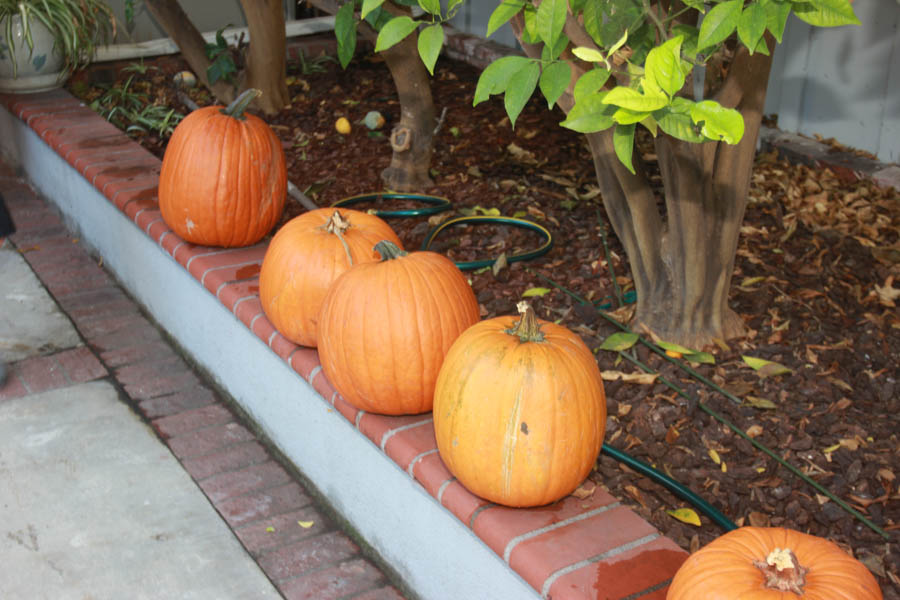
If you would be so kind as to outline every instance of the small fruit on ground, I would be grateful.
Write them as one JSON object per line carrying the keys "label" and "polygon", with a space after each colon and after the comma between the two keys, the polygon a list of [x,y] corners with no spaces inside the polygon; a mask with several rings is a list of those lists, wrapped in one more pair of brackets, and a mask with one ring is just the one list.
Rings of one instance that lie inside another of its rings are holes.
{"label": "small fruit on ground", "polygon": [[286,196],[287,182],[284,154],[280,140],[264,121],[243,111],[260,92],[249,88],[227,107],[215,106],[205,107],[192,112],[178,124],[166,148],[159,177],[158,198],[163,220],[182,239],[199,245],[233,247],[252,245],[262,239],[278,221],[282,214]]}
{"label": "small fruit on ground", "polygon": [[274,236],[267,249],[260,272],[259,291],[263,311],[278,331],[289,340],[301,345],[314,347],[316,343],[318,314],[327,291],[334,280],[353,265],[380,260],[380,256],[372,249],[380,240],[389,239],[401,247],[401,242],[387,223],[375,216],[364,212],[341,208],[320,208],[303,214],[289,221]]}
{"label": "small fruit on ground", "polygon": [[435,386],[434,421],[438,450],[449,470],[471,492],[493,502],[516,507],[537,506],[551,503],[571,493],[583,482],[593,468],[602,445],[606,421],[606,403],[601,374],[594,357],[579,336],[564,327],[538,319],[525,301],[518,306],[522,317],[504,316],[483,321],[465,331],[449,349]]}
{"label": "small fruit on ground", "polygon": [[463,274],[450,259],[437,253],[425,251],[405,253],[390,241],[381,241],[376,247],[383,261],[359,264],[348,270],[333,283],[323,301],[318,324],[318,350],[324,373],[346,401],[357,408],[375,413],[396,415],[427,413],[432,407],[435,382],[446,352],[459,334],[479,320],[479,310],[475,295]]}
{"label": "small fruit on ground", "polygon": [[351,125],[348,119],[344,117],[341,117],[336,120],[335,124],[335,128],[340,134],[345,135],[349,134],[351,131]]}
{"label": "small fruit on ground", "polygon": [[690,556],[677,572],[668,590],[667,600],[721,600],[735,598],[755,600],[882,600],[883,596],[874,577],[865,566],[831,541],[789,529],[773,527],[743,527],[724,534]]}

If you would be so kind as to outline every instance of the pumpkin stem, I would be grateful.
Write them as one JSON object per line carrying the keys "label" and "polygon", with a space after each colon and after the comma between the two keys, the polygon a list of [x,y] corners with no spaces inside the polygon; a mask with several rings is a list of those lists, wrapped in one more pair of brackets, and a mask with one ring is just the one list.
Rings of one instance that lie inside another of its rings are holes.
{"label": "pumpkin stem", "polygon": [[801,565],[793,551],[787,548],[783,549],[776,548],[767,556],[765,561],[754,561],[754,565],[761,570],[765,577],[764,587],[782,592],[792,592],[799,596],[804,596],[803,587],[806,583],[805,576],[810,569]]}
{"label": "pumpkin stem", "polygon": [[393,260],[405,256],[409,253],[403,250],[402,250],[392,242],[388,240],[382,240],[375,245],[374,250],[378,252],[381,256],[383,261]]}
{"label": "pumpkin stem", "polygon": [[348,259],[349,266],[353,266],[353,261],[350,249],[343,235],[351,226],[350,222],[342,216],[336,209],[325,225],[321,226],[320,229],[324,229],[328,233],[336,235],[342,244]]}
{"label": "pumpkin stem", "polygon": [[244,112],[251,102],[262,95],[262,91],[254,88],[249,88],[244,91],[225,108],[220,111],[221,113],[243,121],[244,117]]}
{"label": "pumpkin stem", "polygon": [[508,334],[518,336],[522,342],[540,342],[544,341],[544,336],[540,329],[540,325],[534,312],[529,303],[525,301],[521,301],[517,305],[518,312],[522,315],[521,319],[505,332]]}

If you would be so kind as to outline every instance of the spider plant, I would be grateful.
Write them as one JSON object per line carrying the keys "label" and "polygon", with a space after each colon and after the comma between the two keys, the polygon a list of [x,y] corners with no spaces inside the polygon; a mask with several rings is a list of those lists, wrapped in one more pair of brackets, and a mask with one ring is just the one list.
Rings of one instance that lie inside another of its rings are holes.
{"label": "spider plant", "polygon": [[13,38],[13,16],[17,15],[21,18],[22,28],[29,51],[33,51],[32,29],[33,23],[38,22],[44,25],[51,33],[55,39],[54,48],[64,60],[63,73],[67,75],[76,69],[85,65],[92,59],[97,45],[107,43],[115,34],[116,22],[112,11],[105,0],[0,0],[0,21],[5,29],[6,45],[15,66],[15,44],[11,42]]}

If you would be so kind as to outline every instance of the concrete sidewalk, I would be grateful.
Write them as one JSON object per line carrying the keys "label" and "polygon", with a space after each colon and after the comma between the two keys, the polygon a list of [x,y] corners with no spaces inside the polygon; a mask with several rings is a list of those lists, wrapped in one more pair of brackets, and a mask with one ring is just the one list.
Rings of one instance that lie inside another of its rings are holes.
{"label": "concrete sidewalk", "polygon": [[396,600],[402,596],[352,539],[339,528],[294,475],[279,464],[198,373],[190,367],[63,225],[56,214],[8,167],[0,163],[0,186],[19,230],[0,249],[0,357],[7,362],[7,379],[0,388],[0,598],[65,600],[134,598],[237,599],[276,598]]}

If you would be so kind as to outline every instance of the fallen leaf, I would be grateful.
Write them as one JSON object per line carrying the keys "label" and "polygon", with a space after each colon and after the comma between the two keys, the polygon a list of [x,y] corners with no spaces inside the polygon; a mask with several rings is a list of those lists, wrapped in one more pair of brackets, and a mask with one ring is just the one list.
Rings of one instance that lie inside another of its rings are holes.
{"label": "fallen leaf", "polygon": [[265,531],[268,533],[271,533],[275,531],[275,528],[271,526],[267,527],[266,527]]}
{"label": "fallen leaf", "polygon": [[666,510],[666,513],[681,522],[699,527],[702,525],[698,514],[693,509],[687,508],[679,508],[681,509],[670,510]]}
{"label": "fallen leaf", "polygon": [[668,429],[665,437],[665,441],[671,445],[675,444],[680,434],[677,428],[672,424]]}
{"label": "fallen leaf", "polygon": [[625,373],[618,371],[605,370],[601,372],[601,375],[604,380],[611,381],[620,380],[624,382],[645,385],[650,385],[654,384],[659,375],[658,373],[645,373],[641,372]]}
{"label": "fallen leaf", "polygon": [[893,482],[895,478],[894,472],[886,468],[881,468],[883,469],[879,469],[877,473],[880,478],[886,481]]}
{"label": "fallen leaf", "polygon": [[880,304],[887,307],[895,307],[896,305],[894,301],[900,298],[900,289],[893,288],[893,275],[889,275],[885,281],[884,286],[874,285],[876,295]]}
{"label": "fallen leaf", "polygon": [[606,338],[600,347],[601,350],[622,351],[630,348],[638,341],[639,337],[637,334],[625,332],[618,332],[620,333],[615,333]]}
{"label": "fallen leaf", "polygon": [[722,462],[720,457],[717,451],[713,449],[708,449],[708,453],[713,462],[718,465]]}
{"label": "fallen leaf", "polygon": [[753,396],[748,396],[743,400],[746,404],[755,408],[764,409],[774,409],[778,407],[771,401],[766,399]]}
{"label": "fallen leaf", "polygon": [[748,518],[751,526],[756,527],[767,527],[769,524],[769,516],[759,512],[753,511],[749,513]]}
{"label": "fallen leaf", "polygon": [[297,524],[301,527],[305,529],[309,529],[310,528],[314,525],[314,521],[297,521]]}
{"label": "fallen leaf", "polygon": [[504,252],[495,260],[491,268],[493,275],[496,276],[500,271],[508,266],[508,263],[506,253]]}
{"label": "fallen leaf", "polygon": [[526,290],[522,293],[522,297],[541,297],[552,291],[548,288],[540,287],[534,287]]}
{"label": "fallen leaf", "polygon": [[755,357],[744,355],[740,358],[742,358],[746,364],[755,370],[761,378],[789,373],[792,370],[778,363]]}
{"label": "fallen leaf", "polygon": [[759,425],[753,425],[748,428],[745,432],[749,437],[753,438],[757,437],[763,433],[763,428]]}
{"label": "fallen leaf", "polygon": [[632,404],[619,403],[617,410],[617,416],[625,416],[629,414],[632,408]]}
{"label": "fallen leaf", "polygon": [[572,495],[579,499],[583,500],[589,498],[593,495],[597,488],[597,486],[593,484],[589,484],[585,483],[580,486],[572,492]]}

